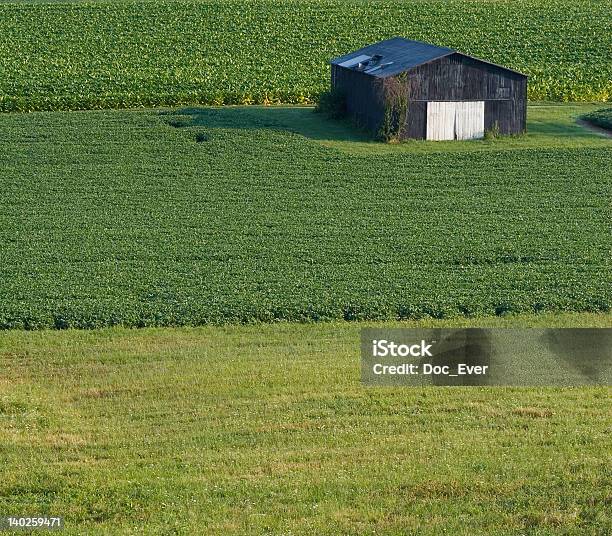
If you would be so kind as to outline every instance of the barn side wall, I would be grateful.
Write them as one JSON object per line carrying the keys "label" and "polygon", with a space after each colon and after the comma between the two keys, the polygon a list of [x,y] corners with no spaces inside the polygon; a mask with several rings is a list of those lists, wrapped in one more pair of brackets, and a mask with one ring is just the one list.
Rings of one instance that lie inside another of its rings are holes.
{"label": "barn side wall", "polygon": [[332,65],[331,70],[331,85],[332,89],[343,91],[346,96],[347,111],[349,115],[358,125],[375,134],[379,131],[384,115],[384,106],[381,100],[379,88],[380,80],[360,72]]}
{"label": "barn side wall", "polygon": [[[527,77],[470,57],[456,53],[417,67],[408,72],[408,82],[411,88],[408,114],[402,138],[426,138],[427,101],[485,101],[485,130],[490,130],[497,124],[501,134],[517,134],[526,131],[527,95]],[[383,121],[385,108],[380,89],[381,80],[358,71],[331,65],[331,80],[332,88],[344,91],[347,97],[347,111],[357,124],[374,133],[379,131]]]}
{"label": "barn side wall", "polygon": [[411,109],[413,113],[409,112],[404,137],[409,138],[424,138],[426,134],[426,101],[470,101],[481,100],[485,101],[485,129],[489,130],[497,123],[501,134],[517,134],[526,131],[527,93],[527,78],[517,73],[456,53],[412,69],[409,73],[411,88]]}

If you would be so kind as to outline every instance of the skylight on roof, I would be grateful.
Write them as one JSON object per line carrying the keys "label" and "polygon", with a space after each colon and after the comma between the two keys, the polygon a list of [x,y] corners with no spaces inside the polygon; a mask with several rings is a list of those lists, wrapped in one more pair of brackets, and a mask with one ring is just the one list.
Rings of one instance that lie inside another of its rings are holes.
{"label": "skylight on roof", "polygon": [[362,62],[370,60],[373,57],[366,55],[360,55],[358,56],[350,59],[338,64],[340,67],[344,67],[349,68],[354,66]]}

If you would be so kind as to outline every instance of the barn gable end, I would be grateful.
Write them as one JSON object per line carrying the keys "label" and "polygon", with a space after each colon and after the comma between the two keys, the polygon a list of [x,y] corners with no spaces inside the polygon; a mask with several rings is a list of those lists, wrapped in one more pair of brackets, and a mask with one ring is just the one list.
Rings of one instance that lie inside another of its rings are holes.
{"label": "barn gable end", "polygon": [[[411,84],[411,103],[434,101],[485,101],[485,130],[490,130],[497,123],[500,133],[505,134],[520,133],[526,130],[526,112],[527,78],[519,73],[459,53],[456,53],[416,67],[410,71]],[[425,137],[425,106],[414,108],[414,113],[409,115],[408,130],[418,137]]]}

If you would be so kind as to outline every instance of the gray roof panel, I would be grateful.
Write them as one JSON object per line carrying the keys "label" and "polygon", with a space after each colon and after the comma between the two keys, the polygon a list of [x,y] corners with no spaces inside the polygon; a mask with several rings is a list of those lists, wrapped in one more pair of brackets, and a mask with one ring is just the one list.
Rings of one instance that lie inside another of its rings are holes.
{"label": "gray roof panel", "polygon": [[393,62],[392,64],[368,74],[372,76],[383,78],[397,74],[417,66],[448,55],[454,53],[455,50],[448,48],[406,39],[399,37],[395,37],[362,48],[350,53],[331,60],[331,64],[337,65],[353,58],[364,55],[371,56],[378,54],[382,56],[381,63]]}
{"label": "gray roof panel", "polygon": [[525,76],[524,74],[509,68],[463,54],[453,49],[398,37],[394,37],[362,48],[350,53],[331,60],[330,64],[337,65],[342,63],[353,64],[349,60],[362,56],[382,55],[381,64],[393,63],[371,71],[372,72],[362,71],[371,76],[382,78],[392,76],[454,53],[491,65]]}

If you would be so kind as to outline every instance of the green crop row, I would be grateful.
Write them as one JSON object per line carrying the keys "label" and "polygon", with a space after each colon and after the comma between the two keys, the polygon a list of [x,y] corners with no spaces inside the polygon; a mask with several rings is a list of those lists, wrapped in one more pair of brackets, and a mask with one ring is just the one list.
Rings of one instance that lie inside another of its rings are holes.
{"label": "green crop row", "polygon": [[156,2],[20,3],[0,3],[0,111],[65,110],[193,104],[310,103],[329,85],[328,59],[383,38],[398,35],[448,46],[524,72],[530,76],[529,98],[533,100],[584,101],[610,101],[612,94],[610,11],[609,0],[526,0],[510,2],[459,0],[384,1],[336,0],[233,0],[183,1],[161,0]]}
{"label": "green crop row", "polygon": [[[0,328],[19,328],[171,325],[284,320],[368,319],[469,316],[541,311],[607,311],[611,306],[610,209],[611,155],[607,140],[586,134],[558,140],[567,146],[537,145],[531,138],[441,145],[417,143],[394,147],[369,143],[364,154],[351,151],[359,143],[338,141],[331,147],[317,141],[324,133],[345,136],[308,108],[250,108],[187,109],[183,114],[147,112],[101,111],[1,115],[0,195]],[[540,117],[534,124],[533,140],[538,140],[538,133],[563,131]]]}

